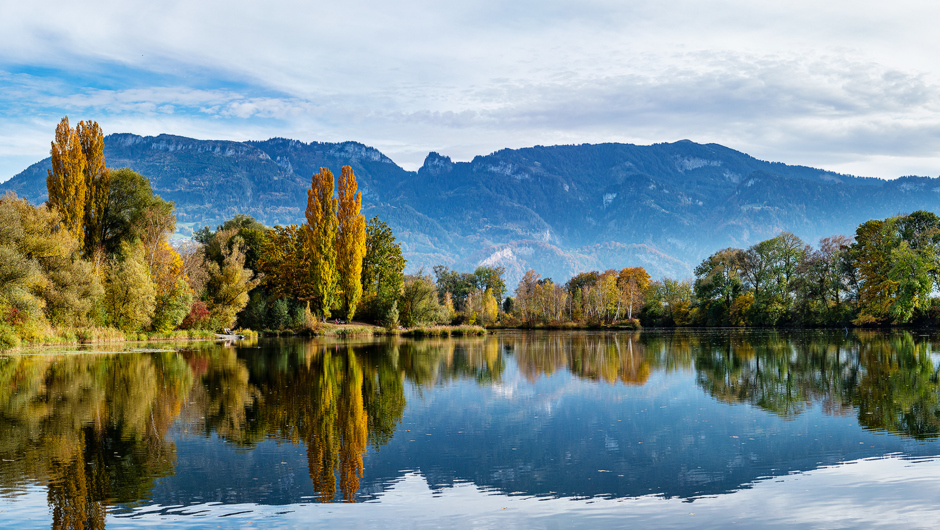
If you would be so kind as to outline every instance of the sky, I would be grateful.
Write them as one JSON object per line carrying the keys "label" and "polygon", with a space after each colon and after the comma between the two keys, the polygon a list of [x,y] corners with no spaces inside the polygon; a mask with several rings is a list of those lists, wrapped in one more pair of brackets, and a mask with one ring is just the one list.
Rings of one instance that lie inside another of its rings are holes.
{"label": "sky", "polygon": [[202,139],[259,140],[276,137],[328,142],[354,140],[377,148],[406,169],[417,169],[431,150],[461,161],[508,147],[609,142],[644,144],[682,140],[722,144],[765,160],[813,166],[849,174],[887,178],[909,175],[940,176],[940,75],[938,68],[940,1],[791,1],[731,0],[538,1],[466,0],[459,2],[346,0],[342,2],[271,0],[25,2],[0,1],[0,182],[47,156],[56,125],[61,118],[96,120],[106,133],[173,134]]}

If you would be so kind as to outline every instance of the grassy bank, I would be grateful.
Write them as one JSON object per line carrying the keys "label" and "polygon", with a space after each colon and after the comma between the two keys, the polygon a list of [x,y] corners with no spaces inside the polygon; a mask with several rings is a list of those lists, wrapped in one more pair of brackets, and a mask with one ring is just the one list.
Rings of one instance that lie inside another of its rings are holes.
{"label": "grassy bank", "polygon": [[620,322],[613,324],[588,323],[584,322],[567,322],[513,323],[509,324],[499,323],[487,327],[487,329],[510,329],[533,330],[585,330],[634,331],[643,329],[638,320]]}
{"label": "grassy bank", "polygon": [[360,325],[348,325],[322,324],[315,330],[262,330],[261,335],[269,337],[306,336],[317,337],[347,338],[352,337],[399,336],[412,338],[441,337],[481,336],[486,334],[486,329],[480,326],[422,326],[404,329],[390,329],[376,326]]}
{"label": "grassy bank", "polygon": [[[0,342],[0,352],[12,352],[25,348],[49,346],[61,346],[95,344],[117,344],[130,342],[175,341],[209,341],[215,339],[215,333],[207,330],[180,330],[168,332],[150,332],[128,333],[114,328],[102,327],[90,327],[86,328],[57,328],[34,340],[25,341],[21,340],[5,342]],[[236,333],[243,335],[247,338],[257,336],[257,332],[249,330],[240,330]]]}
{"label": "grassy bank", "polygon": [[418,327],[407,329],[401,332],[401,336],[414,338],[435,337],[481,336],[487,333],[486,329],[480,326],[470,325],[461,325],[459,326],[442,326]]}

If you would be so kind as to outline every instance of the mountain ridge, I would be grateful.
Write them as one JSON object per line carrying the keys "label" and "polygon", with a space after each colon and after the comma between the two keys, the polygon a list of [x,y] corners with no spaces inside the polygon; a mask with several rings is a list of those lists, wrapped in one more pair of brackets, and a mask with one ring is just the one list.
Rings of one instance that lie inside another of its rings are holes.
{"label": "mountain ridge", "polygon": [[[276,138],[260,141],[197,140],[175,135],[142,136],[121,132],[105,137],[105,155],[108,167],[129,167],[149,177],[156,193],[176,203],[181,234],[206,225],[213,226],[237,213],[248,213],[268,225],[302,222],[310,176],[322,166],[338,173],[342,165],[352,165],[363,194],[363,213],[368,217],[378,215],[392,227],[401,242],[412,272],[438,264],[470,269],[481,263],[506,266],[511,285],[530,267],[560,282],[583,270],[643,265],[655,276],[687,277],[702,258],[727,245],[744,247],[788,229],[810,242],[838,233],[851,235],[859,222],[919,209],[940,210],[940,179],[908,176],[891,181],[847,175],[810,167],[762,161],[720,144],[699,144],[688,140],[644,146],[614,143],[544,146],[499,150],[461,163],[432,151],[417,171],[406,171],[376,149],[358,142],[325,143]],[[35,203],[44,201],[47,157],[0,185],[0,192],[11,190]]]}

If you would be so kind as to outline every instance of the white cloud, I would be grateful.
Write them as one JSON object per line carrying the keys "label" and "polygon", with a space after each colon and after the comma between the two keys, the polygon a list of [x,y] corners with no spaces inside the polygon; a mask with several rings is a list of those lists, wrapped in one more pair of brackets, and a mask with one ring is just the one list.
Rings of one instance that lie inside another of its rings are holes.
{"label": "white cloud", "polygon": [[[53,123],[66,112],[96,119],[113,132],[215,134],[230,140],[282,136],[324,141],[353,139],[373,145],[407,167],[415,168],[432,149],[461,160],[501,148],[562,142],[630,141],[644,143],[682,139],[721,143],[765,159],[816,165],[886,178],[908,173],[940,175],[936,160],[940,145],[940,81],[934,71],[940,36],[931,23],[940,16],[940,4],[913,0],[888,4],[864,1],[771,3],[747,1],[525,2],[478,1],[445,4],[418,0],[401,2],[302,3],[298,2],[53,2],[40,8],[6,1],[0,25],[0,69],[21,74],[0,74],[0,128],[26,118]],[[48,142],[52,129],[25,128],[42,139],[0,144],[0,155]]]}

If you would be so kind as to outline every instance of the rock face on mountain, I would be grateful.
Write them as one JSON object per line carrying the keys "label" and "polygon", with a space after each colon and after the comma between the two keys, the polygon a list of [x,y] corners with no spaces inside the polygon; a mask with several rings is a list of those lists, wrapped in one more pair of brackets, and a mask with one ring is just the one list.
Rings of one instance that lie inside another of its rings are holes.
{"label": "rock face on mountain", "polygon": [[[560,282],[580,271],[642,265],[654,276],[688,277],[696,264],[713,251],[729,246],[743,247],[788,229],[810,242],[834,234],[851,234],[861,221],[922,209],[940,211],[940,179],[909,176],[892,181],[854,177],[812,168],[765,162],[717,144],[702,145],[687,141],[647,146],[623,144],[576,145],[506,149],[462,163],[432,152],[418,172],[407,172],[375,149],[358,143],[308,143],[278,138],[260,142],[205,141],[167,135],[147,137],[116,133],[105,138],[105,155],[109,168],[129,167],[149,177],[156,192],[176,204],[182,233],[246,212],[269,225],[302,222],[310,176],[322,166],[338,174],[342,165],[353,166],[363,193],[363,209],[367,217],[377,215],[395,229],[413,271],[440,263],[466,270],[482,264],[506,266],[512,286],[529,267]],[[36,203],[46,199],[45,177],[49,159],[33,165],[0,186]]]}

